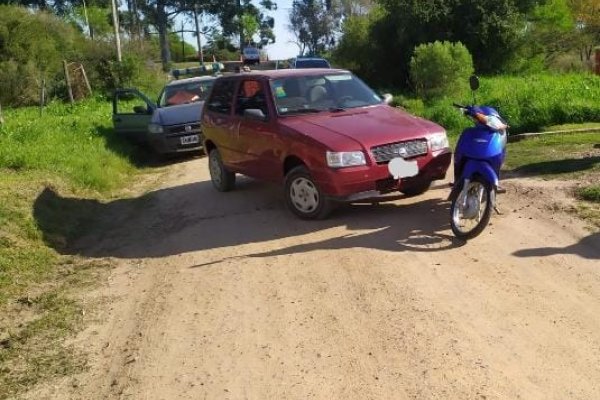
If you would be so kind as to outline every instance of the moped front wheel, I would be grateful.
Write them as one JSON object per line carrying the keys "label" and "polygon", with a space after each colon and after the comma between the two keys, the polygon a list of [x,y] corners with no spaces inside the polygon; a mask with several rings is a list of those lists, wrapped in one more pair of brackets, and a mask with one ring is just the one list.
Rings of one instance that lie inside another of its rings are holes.
{"label": "moped front wheel", "polygon": [[489,222],[493,205],[495,192],[491,184],[476,175],[468,184],[466,190],[464,187],[466,180],[461,183],[461,189],[458,195],[452,202],[450,210],[451,212],[451,228],[455,236],[461,239],[466,240],[471,239],[479,235],[485,228]]}

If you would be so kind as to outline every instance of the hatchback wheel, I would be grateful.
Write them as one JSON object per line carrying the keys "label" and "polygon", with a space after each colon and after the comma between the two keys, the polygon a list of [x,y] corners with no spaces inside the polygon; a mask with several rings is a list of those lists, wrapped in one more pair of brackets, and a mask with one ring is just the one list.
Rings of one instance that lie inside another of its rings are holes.
{"label": "hatchback wheel", "polygon": [[285,185],[285,198],[287,207],[298,217],[309,220],[316,219],[324,219],[329,215],[332,209],[332,202],[321,192],[308,171],[305,166],[298,166],[290,171],[286,176]]}
{"label": "hatchback wheel", "polygon": [[209,154],[209,170],[213,186],[219,191],[224,192],[229,191],[233,189],[235,185],[235,173],[228,171],[223,164],[220,154],[217,149],[212,149]]}

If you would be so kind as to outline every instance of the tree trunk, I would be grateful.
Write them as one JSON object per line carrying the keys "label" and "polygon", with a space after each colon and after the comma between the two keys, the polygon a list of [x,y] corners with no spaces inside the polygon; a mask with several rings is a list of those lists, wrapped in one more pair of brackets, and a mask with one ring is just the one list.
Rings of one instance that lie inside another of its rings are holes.
{"label": "tree trunk", "polygon": [[161,58],[162,65],[163,71],[168,72],[170,67],[171,59],[171,55],[169,46],[168,35],[168,17],[165,8],[165,3],[162,1],[157,1],[157,22],[159,34],[159,38]]}

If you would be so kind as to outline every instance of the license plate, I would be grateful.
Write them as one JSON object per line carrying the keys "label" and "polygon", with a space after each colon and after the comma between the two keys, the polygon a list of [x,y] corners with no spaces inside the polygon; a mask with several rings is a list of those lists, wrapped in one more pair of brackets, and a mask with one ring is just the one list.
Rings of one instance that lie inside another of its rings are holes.
{"label": "license plate", "polygon": [[192,135],[188,136],[184,136],[180,138],[180,141],[182,145],[199,143],[199,136],[197,135]]}
{"label": "license plate", "polygon": [[396,179],[400,179],[404,178],[411,177],[418,175],[419,171],[418,165],[416,161],[407,161],[400,157],[398,157],[391,160],[388,165],[388,169],[391,175]]}

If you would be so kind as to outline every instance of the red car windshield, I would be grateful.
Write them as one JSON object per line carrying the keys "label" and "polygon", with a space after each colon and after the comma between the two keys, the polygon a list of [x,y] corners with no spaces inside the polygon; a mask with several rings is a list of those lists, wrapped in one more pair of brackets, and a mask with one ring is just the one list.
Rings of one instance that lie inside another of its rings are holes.
{"label": "red car windshield", "polygon": [[273,80],[271,84],[278,113],[284,115],[317,112],[329,110],[334,111],[340,111],[344,109],[368,106],[382,103],[382,99],[371,89],[359,79],[349,73],[335,73],[329,74],[325,73],[321,75],[294,76]]}

